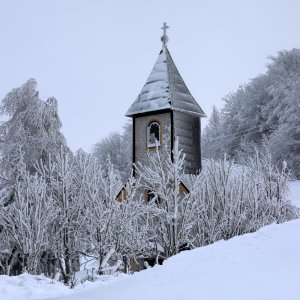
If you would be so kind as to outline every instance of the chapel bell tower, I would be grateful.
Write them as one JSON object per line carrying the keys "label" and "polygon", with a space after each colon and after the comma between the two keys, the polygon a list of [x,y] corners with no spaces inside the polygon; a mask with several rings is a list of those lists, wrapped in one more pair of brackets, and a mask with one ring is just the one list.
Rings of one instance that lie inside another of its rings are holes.
{"label": "chapel bell tower", "polygon": [[147,151],[153,149],[158,145],[158,149],[173,149],[175,139],[178,138],[179,148],[183,150],[186,162],[185,167],[185,172],[191,174],[197,173],[201,168],[201,117],[205,117],[204,112],[189,91],[177,69],[174,63],[167,47],[168,38],[166,34],[167,26],[165,22],[163,26],[162,47],[157,60],[144,86],[136,99],[125,115],[133,119],[133,163],[147,163]]}

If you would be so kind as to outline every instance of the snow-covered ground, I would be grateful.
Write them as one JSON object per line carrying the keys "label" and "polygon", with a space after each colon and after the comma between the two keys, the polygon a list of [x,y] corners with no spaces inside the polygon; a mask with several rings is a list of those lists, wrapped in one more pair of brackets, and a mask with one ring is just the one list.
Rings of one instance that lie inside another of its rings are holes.
{"label": "snow-covered ground", "polygon": [[55,282],[50,279],[43,276],[34,276],[27,274],[23,274],[19,276],[15,276],[11,277],[3,275],[0,276],[0,300],[9,300],[30,299],[34,298],[39,299],[47,297],[55,297],[55,296],[68,293],[68,289],[60,282]]}
{"label": "snow-covered ground", "polygon": [[[136,299],[150,300],[157,299],[200,299],[211,300],[215,299],[230,300],[269,300],[281,300],[285,299],[294,300],[300,300],[300,219],[278,225],[274,224],[265,227],[254,233],[236,237],[227,241],[220,241],[209,246],[181,253],[165,262],[163,266],[158,266],[135,274],[131,276],[121,275],[113,277],[106,277],[93,283],[87,282],[71,290],[59,283],[41,276],[22,275],[17,277],[0,276],[0,300],[15,299],[45,299],[74,300],[88,300],[99,299],[103,300]],[[290,183],[290,193],[289,198],[292,202],[300,207],[300,181]]]}

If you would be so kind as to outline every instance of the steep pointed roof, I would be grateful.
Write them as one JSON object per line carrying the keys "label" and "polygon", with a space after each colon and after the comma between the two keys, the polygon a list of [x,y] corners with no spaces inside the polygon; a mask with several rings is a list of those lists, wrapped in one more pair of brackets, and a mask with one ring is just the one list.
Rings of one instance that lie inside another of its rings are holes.
{"label": "steep pointed roof", "polygon": [[145,84],[134,103],[133,103],[125,115],[129,117],[139,114],[167,109],[180,111],[197,114],[202,118],[206,115],[191,94],[178,71],[168,50],[164,43],[161,52],[160,50],[159,56]]}

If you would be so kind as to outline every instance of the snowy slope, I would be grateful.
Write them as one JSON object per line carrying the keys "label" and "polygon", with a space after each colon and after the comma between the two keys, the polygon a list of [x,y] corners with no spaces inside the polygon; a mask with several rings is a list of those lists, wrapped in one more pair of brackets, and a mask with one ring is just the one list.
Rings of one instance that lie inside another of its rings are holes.
{"label": "snowy slope", "polygon": [[[158,266],[130,276],[123,275],[111,278],[106,278],[95,283],[87,282],[71,291],[60,283],[52,283],[50,279],[40,276],[21,275],[16,277],[0,276],[0,300],[25,299],[91,300],[96,299],[106,300],[133,299],[151,300],[156,299],[172,299],[237,300],[281,300],[285,299],[294,300],[300,300],[300,219],[282,224],[267,226],[254,233],[236,237],[227,241],[220,241],[209,246],[181,253],[165,262],[163,266]],[[300,181],[290,182],[290,193],[289,198],[292,202],[300,207]]]}
{"label": "snowy slope", "polygon": [[300,219],[282,224],[267,226],[255,233],[233,238],[227,241],[221,241],[209,246],[182,253],[170,259],[163,265],[133,275],[122,280],[110,283],[106,285],[95,283],[96,287],[67,296],[56,298],[61,300],[74,299],[72,300],[96,299],[109,300],[120,299],[124,300],[135,299],[151,300],[156,299],[203,299],[207,300],[213,299],[274,300],[278,299],[300,300]]}

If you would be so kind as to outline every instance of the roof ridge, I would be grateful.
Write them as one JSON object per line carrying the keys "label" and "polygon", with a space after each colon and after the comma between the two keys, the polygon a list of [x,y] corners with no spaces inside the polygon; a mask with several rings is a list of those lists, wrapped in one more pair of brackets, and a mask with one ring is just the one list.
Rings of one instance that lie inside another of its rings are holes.
{"label": "roof ridge", "polygon": [[165,43],[164,45],[163,43],[162,50],[164,47],[165,51],[166,59],[167,71],[168,83],[170,98],[169,102],[171,105],[172,108],[172,93],[171,89],[170,74],[169,65],[167,53],[169,53],[168,49]]}

